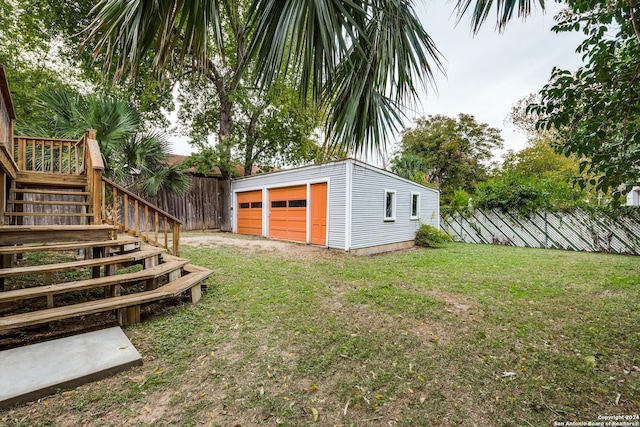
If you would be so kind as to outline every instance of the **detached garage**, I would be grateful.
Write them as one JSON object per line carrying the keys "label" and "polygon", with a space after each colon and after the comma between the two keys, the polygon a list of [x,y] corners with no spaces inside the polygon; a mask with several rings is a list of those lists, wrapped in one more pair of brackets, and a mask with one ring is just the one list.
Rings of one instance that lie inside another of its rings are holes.
{"label": "detached garage", "polygon": [[233,231],[240,234],[249,234],[313,244],[363,254],[380,252],[410,247],[414,243],[415,233],[422,222],[439,227],[439,192],[357,160],[350,159],[237,179],[232,182],[232,213]]}

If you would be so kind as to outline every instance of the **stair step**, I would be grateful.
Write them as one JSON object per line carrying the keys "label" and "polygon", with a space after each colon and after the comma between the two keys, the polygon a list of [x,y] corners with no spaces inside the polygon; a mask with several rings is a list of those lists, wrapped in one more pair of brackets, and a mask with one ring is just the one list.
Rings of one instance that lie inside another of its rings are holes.
{"label": "stair step", "polygon": [[31,205],[54,206],[89,206],[92,204],[88,202],[72,201],[67,201],[45,200],[18,200],[12,199],[8,201],[9,204],[24,205]]}
{"label": "stair step", "polygon": [[5,216],[12,217],[92,217],[94,213],[78,213],[76,212],[72,213],[58,212],[60,213],[48,212],[5,212]]}
{"label": "stair step", "polygon": [[32,172],[18,171],[15,182],[16,187],[35,186],[46,187],[85,188],[88,184],[88,179],[86,175],[60,174],[55,174],[43,172]]}
{"label": "stair step", "polygon": [[19,289],[4,292],[0,292],[0,303],[15,301],[74,291],[143,281],[157,278],[163,275],[182,268],[188,263],[188,260],[182,259],[161,264],[157,266],[136,272],[103,277],[56,284]]}
{"label": "stair step", "polygon": [[198,285],[210,275],[211,271],[207,270],[187,274],[176,280],[154,290],[93,301],[66,306],[8,316],[0,318],[0,330],[12,329],[74,317],[122,308],[174,297]]}
{"label": "stair step", "polygon": [[115,233],[116,227],[106,224],[99,225],[12,225],[0,226],[0,246],[5,246],[14,245],[18,243],[23,244],[53,242],[65,242],[88,241],[106,240],[111,239],[111,235]]}
{"label": "stair step", "polygon": [[32,274],[49,273],[109,265],[132,262],[138,261],[165,253],[165,249],[155,248],[142,248],[141,250],[128,254],[111,256],[94,259],[76,261],[54,264],[41,265],[25,267],[4,268],[0,270],[0,278],[6,278],[26,274]]}
{"label": "stair step", "polygon": [[82,249],[87,249],[99,247],[110,247],[108,248],[122,247],[133,244],[139,244],[142,240],[134,237],[120,235],[117,239],[113,240],[111,239],[94,241],[71,243],[37,245],[2,246],[0,246],[0,255],[8,255],[20,253],[46,252],[49,251],[64,251]]}
{"label": "stair step", "polygon": [[[186,291],[196,285],[200,283],[211,275],[212,271],[205,269],[199,271],[191,272],[157,289],[162,291],[167,297],[175,297]],[[147,292],[153,292],[152,290]]]}
{"label": "stair step", "polygon": [[14,193],[33,194],[61,195],[80,196],[87,196],[91,194],[89,192],[79,191],[52,190],[38,189],[30,189],[17,188],[10,190]]}

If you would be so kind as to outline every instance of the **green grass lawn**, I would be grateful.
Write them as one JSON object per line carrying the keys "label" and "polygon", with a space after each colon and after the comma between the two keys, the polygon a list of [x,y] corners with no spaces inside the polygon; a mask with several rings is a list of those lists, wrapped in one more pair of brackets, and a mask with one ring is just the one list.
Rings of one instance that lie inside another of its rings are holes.
{"label": "green grass lawn", "polygon": [[334,251],[319,251],[317,256],[286,257],[277,252],[257,252],[234,247],[210,248],[183,247],[182,255],[216,272],[200,304],[177,307],[125,332],[144,357],[145,364],[117,376],[1,413],[0,425],[143,425],[282,426],[554,426],[554,422],[599,421],[599,417],[618,415],[633,417],[640,412],[640,258],[634,257],[482,245],[450,244],[439,249],[419,250],[369,257],[356,257]]}

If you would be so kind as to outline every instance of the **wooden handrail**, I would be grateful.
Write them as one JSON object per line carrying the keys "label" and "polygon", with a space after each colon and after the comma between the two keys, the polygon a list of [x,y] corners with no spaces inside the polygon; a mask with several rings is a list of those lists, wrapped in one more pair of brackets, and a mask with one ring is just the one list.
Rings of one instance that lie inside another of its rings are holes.
{"label": "wooden handrail", "polygon": [[[103,221],[115,225],[121,230],[142,239],[149,244],[169,250],[174,255],[179,255],[180,226],[182,222],[177,218],[153,205],[134,193],[102,176],[102,189],[101,193],[103,198]],[[171,232],[171,247],[169,243],[169,232]]]}
{"label": "wooden handrail", "polygon": [[169,213],[163,210],[142,198],[129,190],[125,188],[105,177],[101,179],[110,186],[117,188],[119,192],[126,193],[129,197],[134,199],[138,199],[140,204],[156,211],[162,215],[175,222],[181,225],[182,221]]}

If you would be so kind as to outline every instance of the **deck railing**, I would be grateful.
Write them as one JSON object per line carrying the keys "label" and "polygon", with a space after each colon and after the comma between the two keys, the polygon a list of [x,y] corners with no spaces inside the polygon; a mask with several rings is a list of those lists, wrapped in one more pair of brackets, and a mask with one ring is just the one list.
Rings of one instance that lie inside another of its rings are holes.
{"label": "deck railing", "polygon": [[19,170],[23,171],[78,175],[84,173],[84,166],[87,137],[87,133],[77,140],[15,136],[14,140],[13,155]]}
{"label": "deck railing", "polygon": [[161,210],[134,193],[103,177],[102,179],[103,187],[102,194],[104,198],[104,207],[103,218],[105,222],[117,226],[120,230],[141,238],[148,243],[168,250],[175,255],[179,255],[179,236],[181,221],[168,213]]}
{"label": "deck railing", "polygon": [[95,130],[89,130],[78,141],[48,138],[26,137],[14,137],[13,151],[19,171],[80,175],[86,174],[88,181],[87,189],[90,193],[93,224],[109,223],[116,226],[122,231],[140,238],[152,245],[166,249],[175,255],[179,255],[179,236],[181,221],[130,191],[102,176],[105,168]]}

